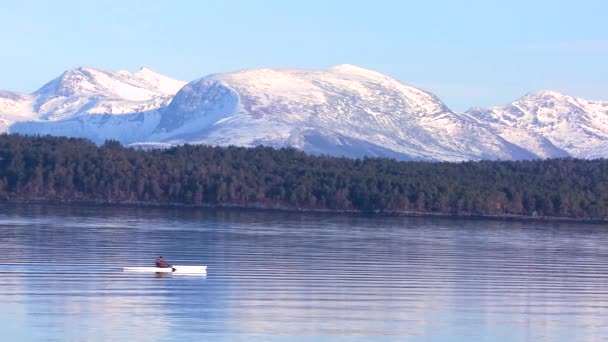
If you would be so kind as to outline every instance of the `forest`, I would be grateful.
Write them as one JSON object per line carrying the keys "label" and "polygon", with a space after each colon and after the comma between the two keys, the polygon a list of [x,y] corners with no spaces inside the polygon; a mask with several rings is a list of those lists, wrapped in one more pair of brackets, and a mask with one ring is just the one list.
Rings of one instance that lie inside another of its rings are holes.
{"label": "forest", "polygon": [[116,141],[107,141],[102,146],[81,138],[1,134],[0,139],[0,201],[42,201],[204,206],[218,206],[286,209],[425,214],[551,217],[604,220],[608,218],[608,160],[555,159],[520,161],[424,162],[404,162],[383,158],[355,159],[308,155],[292,148],[276,149],[262,146],[253,148],[192,145],[148,150],[125,147]]}

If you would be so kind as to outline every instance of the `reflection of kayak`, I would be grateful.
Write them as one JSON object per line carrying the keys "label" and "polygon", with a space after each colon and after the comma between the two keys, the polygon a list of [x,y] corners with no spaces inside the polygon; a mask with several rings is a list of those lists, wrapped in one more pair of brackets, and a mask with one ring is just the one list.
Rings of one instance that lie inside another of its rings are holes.
{"label": "reflection of kayak", "polygon": [[171,266],[176,270],[174,271],[169,267],[165,268],[151,267],[124,267],[122,271],[129,272],[146,272],[169,273],[194,274],[201,274],[206,273],[207,266],[192,266],[175,265]]}

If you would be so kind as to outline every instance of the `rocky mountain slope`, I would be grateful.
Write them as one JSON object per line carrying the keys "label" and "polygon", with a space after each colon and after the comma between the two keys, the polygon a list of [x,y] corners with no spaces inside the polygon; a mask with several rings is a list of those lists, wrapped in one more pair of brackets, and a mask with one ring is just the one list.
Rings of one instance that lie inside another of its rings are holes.
{"label": "rocky mountain slope", "polygon": [[[553,91],[546,90],[528,94],[520,99],[506,106],[487,109],[472,109],[466,112],[491,127],[503,138],[521,146],[527,146],[535,150],[550,143],[562,151],[561,154],[584,158],[593,158],[608,157],[608,101],[591,101],[570,96]],[[547,150],[553,153],[537,153],[541,157],[552,157],[561,155],[557,151]]]}

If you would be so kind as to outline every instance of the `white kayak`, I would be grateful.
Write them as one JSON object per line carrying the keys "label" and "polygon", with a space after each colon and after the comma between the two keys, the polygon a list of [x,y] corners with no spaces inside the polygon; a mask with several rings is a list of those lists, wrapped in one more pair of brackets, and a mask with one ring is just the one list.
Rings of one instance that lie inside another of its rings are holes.
{"label": "white kayak", "polygon": [[122,271],[129,272],[147,272],[166,273],[189,274],[202,274],[206,273],[207,266],[192,266],[176,265],[172,265],[173,268],[143,267],[124,267]]}

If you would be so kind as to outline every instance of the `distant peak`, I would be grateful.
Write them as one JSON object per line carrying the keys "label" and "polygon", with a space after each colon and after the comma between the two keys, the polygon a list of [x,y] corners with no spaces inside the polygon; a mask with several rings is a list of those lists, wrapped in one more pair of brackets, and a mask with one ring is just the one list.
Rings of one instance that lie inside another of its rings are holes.
{"label": "distant peak", "polygon": [[70,79],[79,79],[85,77],[86,79],[88,71],[88,68],[84,67],[78,67],[66,70],[60,75],[49,83],[55,83],[59,82],[60,83]]}
{"label": "distant peak", "polygon": [[151,69],[145,66],[143,66],[139,68],[139,70],[134,74],[141,75],[159,75],[158,73]]}
{"label": "distant peak", "polygon": [[360,76],[369,78],[384,79],[391,79],[390,77],[383,74],[379,72],[368,69],[358,66],[351,64],[340,64],[327,69],[328,71],[341,74],[350,75]]}
{"label": "distant peak", "polygon": [[138,71],[133,74],[136,77],[151,80],[149,79],[154,79],[158,80],[163,79],[167,79],[168,77],[157,72],[145,66],[142,66]]}
{"label": "distant peak", "polygon": [[86,68],[81,66],[81,67],[72,68],[72,69],[65,70],[61,76],[66,76],[75,74],[79,74],[86,70]]}
{"label": "distant peak", "polygon": [[571,96],[552,90],[540,90],[538,91],[530,92],[523,97],[528,98],[534,98],[553,97],[558,97],[562,98],[565,97],[569,97]]}
{"label": "distant peak", "polygon": [[81,66],[74,69],[71,69],[80,72],[85,72],[98,71],[100,70],[91,67],[85,66]]}
{"label": "distant peak", "polygon": [[73,68],[65,71],[64,73],[59,76],[59,79],[64,79],[74,77],[80,78],[83,77],[89,77],[94,74],[102,72],[102,71],[91,67],[81,66],[79,67]]}
{"label": "distant peak", "polygon": [[146,66],[142,66],[138,71],[133,74],[134,78],[143,81],[148,84],[154,87],[156,91],[159,91],[164,94],[169,95],[174,95],[180,89],[184,86],[186,82],[176,80],[162,74],[156,72]]}
{"label": "distant peak", "polygon": [[340,64],[329,68],[329,70],[337,72],[349,73],[353,73],[353,72],[357,73],[364,72],[373,72],[373,71],[351,64]]}

